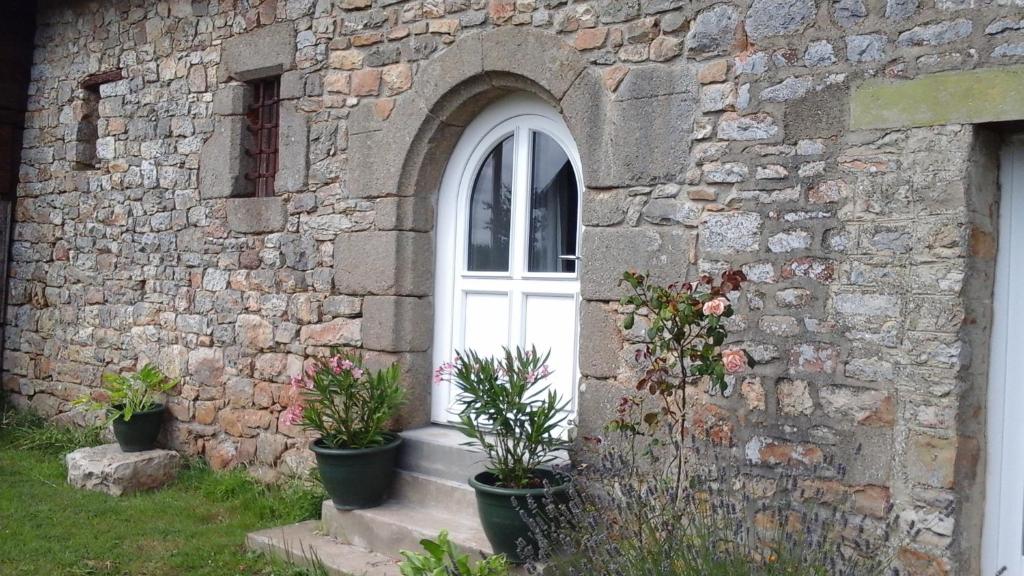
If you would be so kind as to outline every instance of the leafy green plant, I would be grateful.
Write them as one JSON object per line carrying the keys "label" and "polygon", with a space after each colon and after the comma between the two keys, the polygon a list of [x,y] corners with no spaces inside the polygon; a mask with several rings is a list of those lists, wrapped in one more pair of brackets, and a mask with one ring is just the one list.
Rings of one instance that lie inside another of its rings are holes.
{"label": "leafy green plant", "polygon": [[365,448],[387,444],[388,424],[405,399],[405,389],[399,384],[400,370],[396,362],[378,372],[366,369],[360,356],[334,352],[330,358],[317,358],[305,370],[304,374],[292,377],[291,385],[296,394],[295,400],[281,415],[281,423],[295,425],[317,432],[325,446],[333,448]]}
{"label": "leafy green plant", "polygon": [[449,538],[447,531],[442,530],[436,541],[428,539],[421,540],[420,544],[427,553],[421,554],[401,550],[404,559],[399,566],[401,576],[508,576],[509,568],[506,558],[502,555],[491,556],[472,564],[469,556],[457,552]]}
{"label": "leafy green plant", "polygon": [[138,371],[121,374],[113,373],[104,373],[102,377],[105,387],[97,394],[85,395],[75,400],[74,405],[96,410],[105,410],[109,421],[119,418],[125,422],[130,421],[134,414],[147,411],[157,407],[161,396],[175,387],[179,381],[167,377],[160,369],[152,364],[147,363]]}
{"label": "leafy green plant", "polygon": [[628,271],[624,273],[621,282],[631,291],[619,301],[628,310],[623,321],[624,330],[633,330],[638,316],[647,324],[635,359],[643,368],[643,373],[636,383],[636,393],[621,400],[617,417],[609,425],[609,430],[621,432],[635,440],[639,435],[648,438],[653,446],[660,445],[659,432],[668,433],[668,444],[675,449],[666,464],[674,469],[676,494],[683,479],[686,454],[681,442],[687,430],[687,387],[706,379],[723,393],[727,387],[726,376],[753,365],[752,358],[743,349],[722,349],[728,334],[725,320],[733,316],[734,309],[727,295],[739,290],[746,277],[740,270],[726,270],[718,283],[711,276],[703,275],[697,281],[659,285],[648,276]]}
{"label": "leafy green plant", "polygon": [[546,365],[550,352],[541,358],[533,347],[528,351],[503,349],[502,355],[482,358],[475,351],[457,352],[455,362],[443,364],[435,374],[435,382],[446,380],[452,381],[459,391],[458,401],[461,406],[459,429],[486,453],[488,460],[487,469],[496,476],[500,486],[520,488],[536,485],[539,481],[533,474],[537,468],[554,460],[554,452],[566,448],[569,443],[560,436],[560,426],[566,421],[568,402],[562,401],[557,393],[543,382],[551,374]]}

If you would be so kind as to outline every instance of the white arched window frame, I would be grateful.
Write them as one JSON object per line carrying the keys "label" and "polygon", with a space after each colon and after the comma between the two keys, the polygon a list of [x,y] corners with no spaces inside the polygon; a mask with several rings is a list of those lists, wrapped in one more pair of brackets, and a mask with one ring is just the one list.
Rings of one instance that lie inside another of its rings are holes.
{"label": "white arched window frame", "polygon": [[[528,297],[542,303],[545,297],[554,305],[550,321],[559,323],[552,332],[571,335],[571,350],[564,351],[560,369],[556,367],[559,392],[570,401],[570,418],[575,416],[577,406],[580,263],[577,258],[574,272],[529,272],[527,248],[530,172],[533,164],[531,134],[539,132],[551,138],[562,150],[571,163],[576,183],[576,251],[578,255],[581,237],[581,208],[583,185],[579,152],[567,127],[555,109],[540,99],[526,95],[515,95],[504,98],[485,109],[466,127],[447,164],[438,196],[435,263],[435,312],[433,358],[435,367],[452,358],[455,350],[461,349],[466,337],[465,315],[478,313],[479,309],[468,309],[462,296],[467,290],[479,294],[508,292],[508,322],[501,322],[501,312],[493,314],[495,346],[501,338],[511,346],[532,344],[528,333],[536,334],[538,327],[527,324],[524,309]],[[469,212],[472,190],[478,172],[492,150],[508,136],[513,136],[512,189],[509,270],[502,272],[471,271],[467,270]],[[452,410],[456,399],[451,386],[436,383],[432,395],[432,420],[445,424],[454,421]],[[497,350],[484,346],[482,352],[489,353]]]}

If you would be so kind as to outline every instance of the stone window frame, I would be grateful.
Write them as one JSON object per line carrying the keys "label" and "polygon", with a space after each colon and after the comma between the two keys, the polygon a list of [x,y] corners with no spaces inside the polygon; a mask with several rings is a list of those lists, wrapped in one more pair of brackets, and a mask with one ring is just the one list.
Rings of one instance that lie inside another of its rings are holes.
{"label": "stone window frame", "polygon": [[96,170],[99,166],[99,155],[97,149],[99,138],[98,124],[99,116],[99,104],[102,97],[101,90],[102,86],[123,80],[124,76],[122,69],[116,69],[87,75],[81,82],[73,104],[73,114],[75,118],[74,132],[69,139],[67,157],[71,162],[73,170],[80,171]]}
{"label": "stone window frame", "polygon": [[[283,231],[287,222],[286,199],[281,195],[305,190],[308,160],[308,128],[305,116],[299,109],[297,100],[304,94],[304,74],[295,68],[296,37],[293,23],[286,21],[234,36],[223,42],[218,70],[218,85],[212,104],[213,132],[204,144],[201,152],[199,171],[199,192],[202,199],[226,198],[228,227],[236,233],[266,233]],[[278,112],[278,168],[275,174],[273,195],[257,197],[251,195],[252,184],[246,176],[247,166],[245,147],[248,139],[247,114],[252,97],[251,81],[280,76]]]}

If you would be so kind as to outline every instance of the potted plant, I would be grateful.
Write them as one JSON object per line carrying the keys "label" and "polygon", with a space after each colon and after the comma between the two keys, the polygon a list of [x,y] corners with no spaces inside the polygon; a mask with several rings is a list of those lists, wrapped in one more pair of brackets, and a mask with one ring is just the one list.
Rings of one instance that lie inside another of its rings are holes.
{"label": "potted plant", "polygon": [[472,350],[457,353],[455,361],[440,366],[434,381],[449,380],[459,389],[460,430],[471,439],[468,444],[479,446],[487,456],[486,470],[468,480],[476,493],[478,510],[485,533],[495,552],[504,554],[512,564],[527,561],[520,552],[520,541],[536,550],[536,540],[530,530],[530,516],[538,514],[538,507],[529,505],[530,499],[560,500],[569,496],[570,478],[545,467],[555,459],[555,452],[566,448],[569,443],[563,437],[568,405],[543,381],[551,374],[546,365],[549,354],[542,357],[532,347],[529,351],[504,349],[498,357],[481,357]]}
{"label": "potted plant", "polygon": [[364,368],[361,357],[333,352],[331,358],[318,358],[305,368],[304,374],[292,377],[291,385],[296,393],[293,403],[281,414],[281,422],[317,432],[319,437],[309,445],[316,457],[321,479],[336,508],[342,510],[369,508],[381,505],[392,486],[398,449],[402,441],[401,435],[388,430],[389,423],[404,400],[405,392],[399,384],[399,367],[395,362],[385,369],[374,371]]}
{"label": "potted plant", "polygon": [[161,430],[166,406],[160,402],[161,396],[176,386],[177,380],[169,379],[157,366],[147,363],[139,371],[122,374],[104,373],[102,377],[105,386],[103,390],[92,396],[86,395],[75,400],[73,404],[99,410],[105,410],[108,420],[112,425],[114,435],[121,449],[125,452],[136,452],[154,449],[157,438]]}

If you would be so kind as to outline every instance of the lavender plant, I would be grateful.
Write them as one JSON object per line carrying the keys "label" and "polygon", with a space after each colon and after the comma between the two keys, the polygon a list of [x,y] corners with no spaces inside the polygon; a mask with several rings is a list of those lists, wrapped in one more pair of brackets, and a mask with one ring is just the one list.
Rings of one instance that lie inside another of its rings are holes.
{"label": "lavender plant", "polygon": [[529,506],[545,510],[532,525],[540,549],[526,551],[540,560],[529,567],[530,573],[560,576],[899,576],[892,552],[915,539],[933,523],[942,523],[953,513],[951,506],[927,525],[911,523],[900,528],[889,503],[877,518],[854,513],[829,490],[833,483],[808,481],[824,475],[841,484],[845,468],[828,460],[813,469],[749,470],[705,453],[692,441],[687,448],[706,462],[699,471],[691,470],[678,493],[669,477],[649,478],[636,469],[636,459],[626,452],[602,446],[600,459],[590,468],[585,481],[576,483],[569,505],[562,501],[531,502]]}

